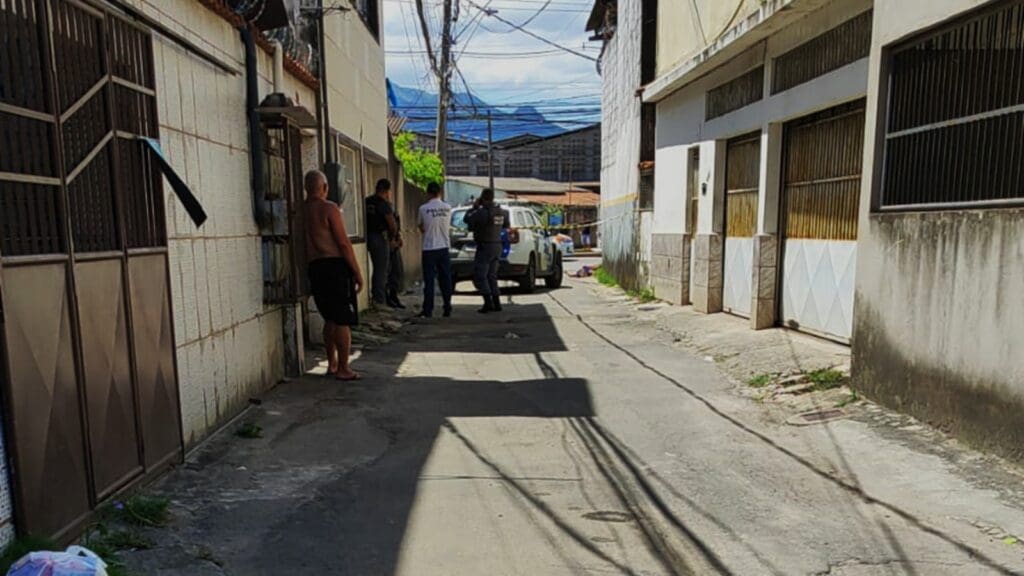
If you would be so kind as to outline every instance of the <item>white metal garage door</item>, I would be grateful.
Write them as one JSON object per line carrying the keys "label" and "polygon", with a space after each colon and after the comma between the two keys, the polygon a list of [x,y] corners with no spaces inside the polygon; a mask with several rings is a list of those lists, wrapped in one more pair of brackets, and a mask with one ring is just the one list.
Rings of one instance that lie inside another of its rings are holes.
{"label": "white metal garage door", "polygon": [[861,181],[864,126],[864,103],[860,101],[797,120],[785,126],[785,155],[783,225],[783,256],[780,318],[787,326],[845,341],[851,337],[855,276],[857,225]]}
{"label": "white metal garage door", "polygon": [[727,145],[726,162],[725,238],[724,247],[723,299],[723,310],[749,318],[751,308],[753,237],[756,232],[756,222],[760,168],[760,132],[731,140]]}

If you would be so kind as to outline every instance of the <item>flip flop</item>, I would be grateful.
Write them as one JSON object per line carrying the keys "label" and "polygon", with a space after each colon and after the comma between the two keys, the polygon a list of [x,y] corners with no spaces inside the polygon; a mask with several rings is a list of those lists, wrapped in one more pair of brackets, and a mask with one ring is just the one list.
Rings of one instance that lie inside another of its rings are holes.
{"label": "flip flop", "polygon": [[344,382],[358,381],[363,379],[362,375],[355,372],[353,376],[346,377],[338,376],[336,373],[334,376],[336,380]]}

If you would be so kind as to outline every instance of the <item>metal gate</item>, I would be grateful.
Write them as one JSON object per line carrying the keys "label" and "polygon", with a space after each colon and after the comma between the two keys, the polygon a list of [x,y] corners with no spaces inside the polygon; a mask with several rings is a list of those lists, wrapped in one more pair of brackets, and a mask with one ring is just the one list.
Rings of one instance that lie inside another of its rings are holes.
{"label": "metal gate", "polygon": [[749,317],[751,308],[753,237],[756,232],[756,222],[760,173],[760,133],[754,133],[731,140],[727,145],[726,163],[725,226],[723,288],[723,311]]}
{"label": "metal gate", "polygon": [[856,258],[856,246],[864,135],[864,101],[858,101],[791,122],[785,126],[784,136],[785,162],[783,178],[783,257],[780,316],[785,325],[847,342],[851,336]]}
{"label": "metal gate", "polygon": [[93,3],[74,0],[0,0],[0,299],[5,367],[1,371],[6,430],[13,468],[15,518],[20,532],[63,537],[76,529],[98,503],[181,454],[180,414],[172,329],[162,184],[159,172],[153,170],[139,137],[158,136],[150,34]]}

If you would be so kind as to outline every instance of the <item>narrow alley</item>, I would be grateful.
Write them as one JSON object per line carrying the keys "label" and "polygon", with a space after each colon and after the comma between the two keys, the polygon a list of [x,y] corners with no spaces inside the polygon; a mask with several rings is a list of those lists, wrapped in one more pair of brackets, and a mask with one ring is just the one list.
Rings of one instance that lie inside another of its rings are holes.
{"label": "narrow alley", "polygon": [[[993,525],[1010,534],[1024,534],[1024,496],[1012,468],[988,462],[984,467],[930,453],[854,417],[800,428],[781,424],[771,406],[743,397],[716,364],[681,346],[638,306],[589,280],[568,280],[561,290],[514,296],[502,315],[477,315],[473,296],[458,296],[454,318],[407,324],[393,341],[363,352],[355,362],[367,379],[350,385],[312,374],[277,387],[241,418],[262,427],[262,438],[237,438],[231,425],[150,490],[171,500],[170,526],[151,530],[157,547],[123,554],[128,567],[141,574],[241,574],[460,575],[491,574],[1014,574],[1024,570],[1024,545],[991,535]],[[821,342],[792,332],[812,346]]]}

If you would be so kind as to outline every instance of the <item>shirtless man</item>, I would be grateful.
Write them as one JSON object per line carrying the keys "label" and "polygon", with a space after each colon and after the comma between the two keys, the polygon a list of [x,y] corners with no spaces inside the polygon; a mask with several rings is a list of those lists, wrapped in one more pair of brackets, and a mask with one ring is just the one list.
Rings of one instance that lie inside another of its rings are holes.
{"label": "shirtless man", "polygon": [[364,281],[343,221],[341,211],[336,204],[327,200],[328,186],[326,176],[318,170],[311,170],[305,174],[304,185],[307,195],[305,206],[307,237],[308,274],[313,297],[319,312],[325,322],[323,336],[328,358],[328,372],[343,381],[357,380],[361,377],[350,368],[351,326],[358,325],[358,310],[357,295],[362,289]]}

